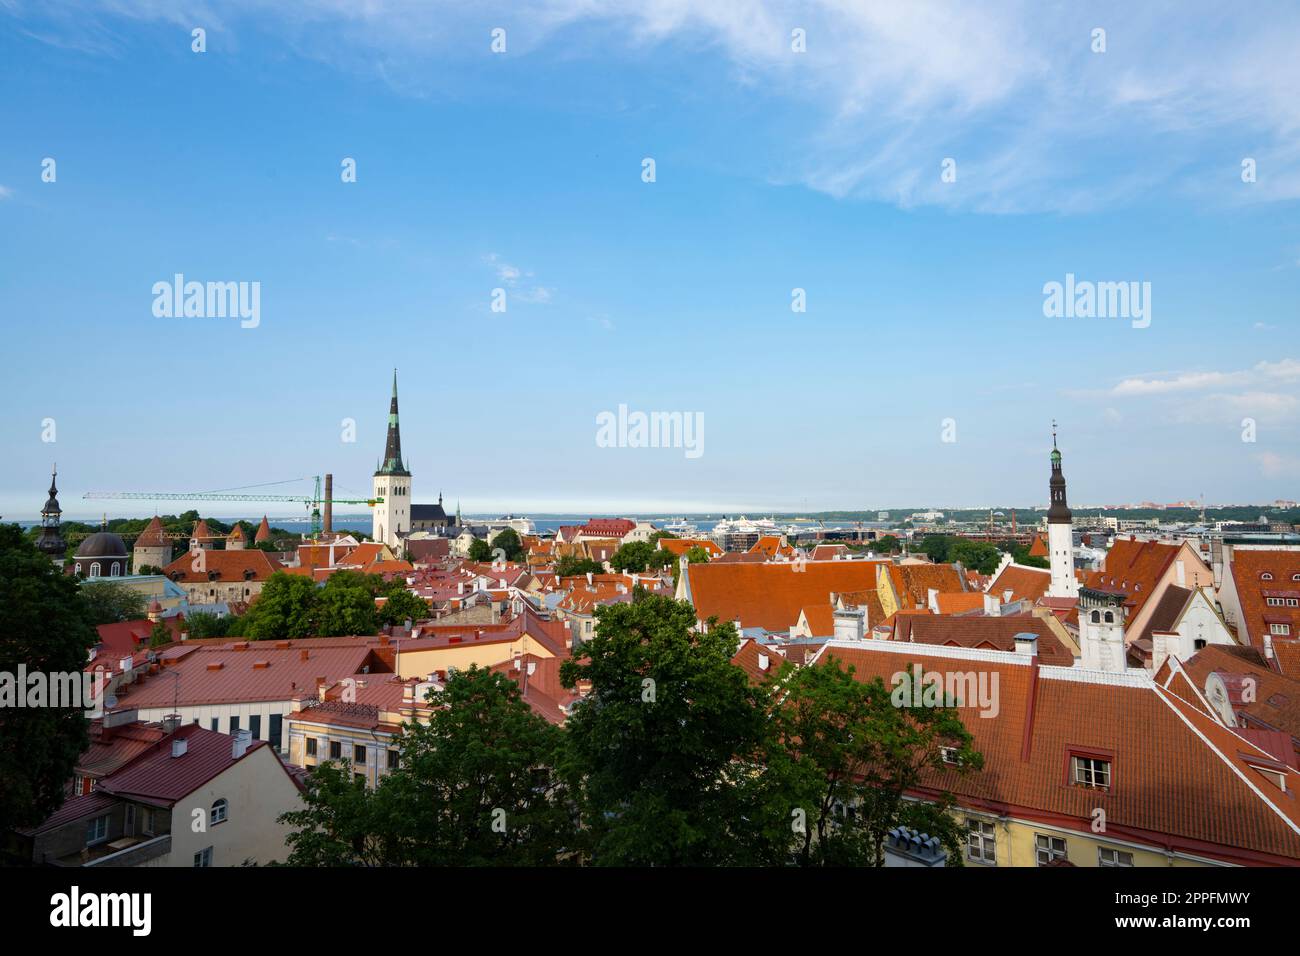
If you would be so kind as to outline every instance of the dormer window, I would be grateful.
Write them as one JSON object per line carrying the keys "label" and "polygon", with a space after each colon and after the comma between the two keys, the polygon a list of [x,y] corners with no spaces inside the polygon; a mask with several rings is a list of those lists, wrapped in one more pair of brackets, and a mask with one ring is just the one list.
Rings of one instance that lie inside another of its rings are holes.
{"label": "dormer window", "polygon": [[1272,581],[1274,578],[1272,572],[1265,572],[1261,573],[1260,579],[1264,581]]}
{"label": "dormer window", "polygon": [[1092,789],[1109,790],[1111,785],[1111,762],[1107,759],[1098,757],[1073,754],[1070,759],[1071,771],[1071,783],[1076,786]]}
{"label": "dormer window", "polygon": [[1291,576],[1291,580],[1294,582],[1300,582],[1300,573],[1296,573]]}

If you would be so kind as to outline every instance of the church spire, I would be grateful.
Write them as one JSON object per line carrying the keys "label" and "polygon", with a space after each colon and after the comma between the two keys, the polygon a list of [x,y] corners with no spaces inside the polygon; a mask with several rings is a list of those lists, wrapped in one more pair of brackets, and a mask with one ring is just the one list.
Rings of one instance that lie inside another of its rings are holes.
{"label": "church spire", "polygon": [[52,557],[60,557],[66,552],[66,543],[61,532],[61,507],[57,499],[57,465],[54,465],[47,501],[41,512],[41,533],[37,543],[38,549]]}
{"label": "church spire", "polygon": [[1051,454],[1051,475],[1049,483],[1050,495],[1050,504],[1047,516],[1049,523],[1068,524],[1072,521],[1072,514],[1067,504],[1066,495],[1066,483],[1062,469],[1062,457],[1057,444],[1056,423],[1053,419],[1052,428],[1053,448]]}
{"label": "church spire", "polygon": [[397,370],[394,368],[393,382],[384,459],[376,471],[375,475],[386,475],[409,476],[409,472],[402,461],[398,407],[397,380]]}

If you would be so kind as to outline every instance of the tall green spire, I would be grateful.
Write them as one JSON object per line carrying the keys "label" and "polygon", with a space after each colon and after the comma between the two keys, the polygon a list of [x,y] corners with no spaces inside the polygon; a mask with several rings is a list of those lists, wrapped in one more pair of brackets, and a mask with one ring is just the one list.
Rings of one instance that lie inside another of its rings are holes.
{"label": "tall green spire", "polygon": [[393,384],[388,423],[386,447],[383,461],[375,473],[379,475],[410,476],[410,474],[403,464],[401,452],[397,386],[397,370],[394,368]]}

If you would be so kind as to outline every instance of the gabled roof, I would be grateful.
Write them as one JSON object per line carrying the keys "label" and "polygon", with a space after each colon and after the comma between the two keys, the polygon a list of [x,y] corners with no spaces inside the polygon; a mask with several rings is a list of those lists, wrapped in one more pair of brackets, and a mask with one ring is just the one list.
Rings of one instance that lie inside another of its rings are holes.
{"label": "gabled roof", "polygon": [[744,670],[753,684],[762,684],[780,670],[786,658],[785,650],[777,646],[762,644],[750,638],[743,641],[732,659],[732,663]]}
{"label": "gabled roof", "polygon": [[1233,649],[1211,643],[1199,651],[1183,664],[1183,668],[1200,692],[1204,693],[1206,680],[1210,673],[1248,676],[1255,682],[1247,699],[1233,701],[1233,710],[1245,715],[1247,724],[1261,728],[1284,731],[1300,742],[1300,680],[1278,673],[1267,666],[1256,656],[1253,660],[1249,654],[1232,653]]}
{"label": "gabled roof", "polygon": [[163,569],[165,575],[175,581],[188,584],[205,583],[210,581],[227,582],[249,581],[264,582],[278,569],[272,565],[265,552],[257,549],[231,550],[204,549],[192,554],[187,551]]}
{"label": "gabled roof", "polygon": [[134,544],[134,548],[152,548],[167,547],[171,541],[166,536],[159,517],[155,515],[136,539]]}
{"label": "gabled roof", "polygon": [[676,556],[680,556],[693,547],[703,548],[712,558],[723,554],[723,550],[713,541],[707,538],[661,538],[658,543],[658,547]]}
{"label": "gabled roof", "polygon": [[690,566],[685,572],[698,619],[705,620],[715,616],[722,622],[740,619],[746,627],[762,627],[771,632],[786,631],[798,621],[800,611],[807,605],[829,603],[832,593],[875,591],[877,569],[884,561],[853,561],[753,563],[732,563],[719,560]]}
{"label": "gabled roof", "polygon": [[[902,650],[893,641],[830,642],[816,660],[838,659],[854,667],[857,680],[881,679],[889,688],[894,674],[911,671],[913,664],[940,675],[984,673],[987,685],[998,675],[997,714],[970,705],[957,710],[985,762],[984,770],[963,775],[951,770],[924,770],[921,797],[951,791],[960,806],[996,813],[1019,813],[1088,832],[1098,807],[1105,811],[1108,835],[1239,863],[1275,864],[1300,862],[1300,807],[1292,795],[1300,785],[1300,774],[1283,766],[1288,792],[1284,793],[1255,767],[1276,764],[1263,750],[1152,681],[1145,672],[1112,674],[1065,667],[1035,666],[1015,655],[994,651],[912,645]],[[1070,754],[1107,754],[1112,764],[1112,786],[1107,790],[1087,789],[1070,784]]]}
{"label": "gabled roof", "polygon": [[1030,616],[986,617],[982,616],[899,615],[896,620],[892,641],[988,649],[1009,652],[1015,652],[1015,635],[1029,633],[1037,637],[1039,659],[1045,664],[1066,667],[1074,665],[1074,655],[1052,631],[1044,620]]}
{"label": "gabled roof", "polygon": [[930,589],[946,592],[964,592],[964,581],[954,565],[947,564],[889,564],[890,580],[903,608],[909,609],[924,608],[928,603],[928,593]]}
{"label": "gabled roof", "polygon": [[[1300,551],[1253,549],[1234,549],[1230,566],[1233,581],[1241,609],[1241,619],[1238,623],[1239,631],[1244,628],[1245,636],[1254,647],[1264,647],[1264,636],[1269,634],[1271,624],[1288,624],[1292,639],[1300,635],[1300,607],[1272,606],[1267,605],[1268,597],[1300,597],[1300,581],[1293,580],[1300,572]],[[1266,592],[1294,592],[1287,595]]]}
{"label": "gabled roof", "polygon": [[173,738],[186,741],[186,752],[180,757],[172,757],[172,736],[165,737],[124,767],[99,782],[98,789],[115,796],[135,798],[165,805],[171,805],[203,786],[254,752],[269,745],[264,741],[253,740],[240,758],[233,757],[233,737],[190,724],[177,729]]}
{"label": "gabled roof", "polygon": [[1046,594],[1051,582],[1050,570],[1029,567],[1012,563],[1007,565],[988,587],[987,592],[1003,600],[1005,590],[1012,591],[1010,601],[1025,600],[1036,602]]}
{"label": "gabled roof", "polygon": [[1133,620],[1154,593],[1159,582],[1182,549],[1182,545],[1155,541],[1139,541],[1129,538],[1118,538],[1106,556],[1103,570],[1088,573],[1084,579],[1088,587],[1117,590],[1127,595],[1128,619]]}

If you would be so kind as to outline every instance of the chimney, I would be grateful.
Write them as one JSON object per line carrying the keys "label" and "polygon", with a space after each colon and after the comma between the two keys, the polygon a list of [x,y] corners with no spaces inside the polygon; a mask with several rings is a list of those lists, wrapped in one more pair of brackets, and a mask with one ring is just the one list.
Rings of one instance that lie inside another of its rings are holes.
{"label": "chimney", "polygon": [[834,639],[839,640],[861,641],[865,638],[866,622],[866,611],[862,608],[845,608],[834,612]]}
{"label": "chimney", "polygon": [[332,511],[333,481],[332,474],[326,473],[325,478],[324,503],[322,529],[324,534],[330,534],[332,531]]}
{"label": "chimney", "polygon": [[758,656],[758,666],[761,671],[768,671],[770,660],[767,654],[761,652]]}
{"label": "chimney", "polygon": [[988,616],[1000,616],[1001,600],[997,595],[985,592],[983,596],[984,615]]}
{"label": "chimney", "polygon": [[586,574],[586,580],[589,587],[593,584],[593,574],[589,570]]}
{"label": "chimney", "polygon": [[1014,635],[1015,653],[1034,657],[1038,657],[1038,636],[1030,632],[1021,632]]}
{"label": "chimney", "polygon": [[309,650],[304,648],[300,650],[300,661],[309,661]]}
{"label": "chimney", "polygon": [[1003,590],[1002,601],[1004,603],[1009,603],[1012,601],[1013,593],[1014,593],[1012,589],[1008,588]]}
{"label": "chimney", "polygon": [[232,759],[238,759],[244,756],[251,744],[252,740],[251,730],[246,729],[240,729],[233,735],[232,750]]}
{"label": "chimney", "polygon": [[172,713],[164,716],[161,722],[164,733],[171,735],[176,733],[180,725],[181,719],[179,714]]}
{"label": "chimney", "polygon": [[187,751],[187,738],[172,737],[171,754],[172,758],[178,758],[184,756]]}

